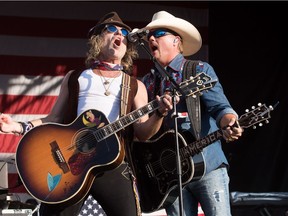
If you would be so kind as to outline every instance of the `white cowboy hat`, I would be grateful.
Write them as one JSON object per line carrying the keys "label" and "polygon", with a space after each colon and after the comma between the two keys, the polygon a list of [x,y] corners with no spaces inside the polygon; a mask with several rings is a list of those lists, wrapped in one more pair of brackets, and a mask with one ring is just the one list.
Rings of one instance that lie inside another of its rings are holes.
{"label": "white cowboy hat", "polygon": [[186,56],[192,55],[196,53],[201,48],[202,44],[202,40],[201,36],[199,32],[192,24],[187,21],[180,18],[178,18],[169,13],[165,11],[159,11],[153,15],[152,20],[146,27],[146,29],[150,30],[160,28],[166,28],[171,30],[175,32],[181,36],[183,43],[183,55]]}

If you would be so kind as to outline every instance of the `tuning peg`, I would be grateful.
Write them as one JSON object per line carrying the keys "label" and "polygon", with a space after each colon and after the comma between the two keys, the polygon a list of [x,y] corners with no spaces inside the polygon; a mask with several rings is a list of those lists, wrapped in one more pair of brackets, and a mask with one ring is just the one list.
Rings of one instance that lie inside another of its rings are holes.
{"label": "tuning peg", "polygon": [[269,105],[269,108],[272,112],[274,109],[275,108],[271,105]]}
{"label": "tuning peg", "polygon": [[249,111],[249,109],[246,109],[245,112],[248,113]]}
{"label": "tuning peg", "polygon": [[195,81],[193,76],[190,76],[189,81],[190,79],[193,83]]}
{"label": "tuning peg", "polygon": [[259,108],[261,105],[262,107],[262,103],[258,103]]}

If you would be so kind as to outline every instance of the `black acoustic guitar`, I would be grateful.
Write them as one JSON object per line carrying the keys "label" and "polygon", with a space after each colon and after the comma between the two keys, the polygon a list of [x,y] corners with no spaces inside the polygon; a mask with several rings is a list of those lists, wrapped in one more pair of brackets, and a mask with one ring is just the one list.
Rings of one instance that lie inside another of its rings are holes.
{"label": "black acoustic guitar", "polygon": [[[162,134],[158,139],[142,142],[134,142],[132,150],[132,159],[135,170],[140,200],[141,208],[143,212],[147,213],[155,211],[168,205],[174,202],[178,195],[176,190],[178,183],[178,176],[176,170],[175,134],[175,130],[170,130]],[[201,151],[209,145],[222,138],[223,134],[221,128],[197,141],[187,144],[185,134],[178,133],[179,147],[179,151],[181,160],[182,175],[181,177],[183,186],[189,182],[201,179],[205,173],[205,162],[203,159]],[[265,120],[267,124],[270,117],[270,112],[274,107],[259,104],[259,106],[241,116],[238,121],[242,128],[246,128],[260,124]]]}
{"label": "black acoustic guitar", "polygon": [[[143,116],[151,113],[159,108],[158,101],[154,100],[143,107],[133,111],[111,124],[102,112],[92,109],[84,112],[77,117],[71,124],[67,125],[52,123],[48,123],[35,127],[22,137],[16,151],[16,166],[20,177],[26,189],[33,197],[42,202],[52,204],[70,205],[79,202],[88,192],[91,187],[93,181],[99,174],[117,167],[122,163],[124,156],[123,146],[121,145],[116,133],[136,121]],[[192,96],[213,87],[216,81],[211,81],[211,77],[203,73],[199,73],[197,76],[185,81],[180,84],[181,92],[188,96]]]}

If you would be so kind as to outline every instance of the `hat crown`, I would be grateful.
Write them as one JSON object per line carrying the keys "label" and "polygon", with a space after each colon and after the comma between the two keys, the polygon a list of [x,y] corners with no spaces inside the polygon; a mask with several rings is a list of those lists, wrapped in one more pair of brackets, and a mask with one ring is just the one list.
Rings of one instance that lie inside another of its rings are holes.
{"label": "hat crown", "polygon": [[116,12],[111,12],[107,14],[102,17],[96,25],[96,26],[101,25],[107,23],[116,22],[123,23],[123,22],[120,18]]}
{"label": "hat crown", "polygon": [[165,11],[159,11],[153,15],[152,20],[146,27],[149,30],[163,28],[171,30],[176,33],[182,38],[183,54],[184,56],[188,56],[193,54],[195,53],[201,48],[202,44],[202,39],[200,34],[198,30],[189,22],[183,19],[176,17],[169,13]]}
{"label": "hat crown", "polygon": [[100,34],[102,29],[108,24],[113,24],[122,27],[126,28],[129,31],[131,31],[131,28],[123,22],[119,16],[116,12],[110,12],[103,16],[94,27],[89,30],[88,37],[90,37],[95,34]]}
{"label": "hat crown", "polygon": [[160,19],[169,19],[174,18],[176,17],[171,14],[165,11],[158,11],[160,12],[155,13],[152,18],[152,22],[153,21]]}

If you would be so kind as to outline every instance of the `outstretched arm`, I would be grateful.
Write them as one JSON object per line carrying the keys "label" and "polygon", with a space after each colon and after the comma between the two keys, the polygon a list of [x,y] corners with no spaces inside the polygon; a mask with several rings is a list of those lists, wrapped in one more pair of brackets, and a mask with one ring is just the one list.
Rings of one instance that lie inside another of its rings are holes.
{"label": "outstretched arm", "polygon": [[18,135],[22,135],[30,129],[35,126],[41,125],[42,123],[47,122],[56,122],[61,123],[65,105],[67,102],[69,92],[68,91],[68,80],[70,76],[71,72],[69,72],[64,78],[63,83],[62,81],[60,92],[55,104],[52,109],[50,113],[45,117],[41,119],[37,119],[31,120],[28,122],[18,122],[13,120],[10,115],[2,113],[0,113],[0,133],[13,134]]}

